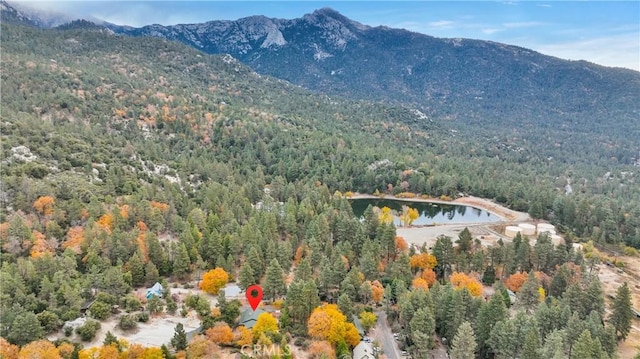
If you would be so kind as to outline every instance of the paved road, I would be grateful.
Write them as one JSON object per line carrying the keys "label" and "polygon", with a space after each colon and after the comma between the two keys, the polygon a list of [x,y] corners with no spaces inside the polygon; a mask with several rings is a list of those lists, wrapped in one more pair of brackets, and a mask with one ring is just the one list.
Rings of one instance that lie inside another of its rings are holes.
{"label": "paved road", "polygon": [[378,339],[382,347],[383,351],[388,359],[401,359],[401,355],[396,342],[393,336],[393,334],[387,322],[386,313],[383,311],[376,312],[378,319],[376,324],[377,328]]}

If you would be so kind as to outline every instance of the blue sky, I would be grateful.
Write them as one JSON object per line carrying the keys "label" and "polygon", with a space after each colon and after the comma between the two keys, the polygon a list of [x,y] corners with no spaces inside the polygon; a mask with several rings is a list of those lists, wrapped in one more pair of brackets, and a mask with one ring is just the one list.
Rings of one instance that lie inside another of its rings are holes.
{"label": "blue sky", "polygon": [[39,8],[59,11],[81,16],[91,16],[122,25],[141,26],[154,23],[166,25],[181,23],[197,23],[212,20],[232,20],[253,15],[262,15],[278,18],[296,18],[321,7],[331,7],[351,19],[372,26],[382,25],[414,31],[438,37],[458,37],[488,40],[526,47],[546,54],[572,60],[582,59],[606,66],[624,67],[640,71],[640,1],[410,1],[181,1],[77,1],[27,1],[28,5]]}

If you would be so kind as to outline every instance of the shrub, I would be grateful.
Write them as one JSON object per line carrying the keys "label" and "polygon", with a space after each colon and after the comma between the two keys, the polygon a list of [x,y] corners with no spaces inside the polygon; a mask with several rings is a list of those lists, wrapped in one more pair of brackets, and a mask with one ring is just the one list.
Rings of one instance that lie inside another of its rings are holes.
{"label": "shrub", "polygon": [[119,326],[122,330],[128,330],[133,329],[137,327],[137,315],[131,314],[125,314],[120,317]]}
{"label": "shrub", "polygon": [[627,256],[637,257],[639,254],[638,250],[635,248],[627,246],[625,246],[623,250],[623,253]]}
{"label": "shrub", "polygon": [[97,301],[95,302],[94,302],[90,309],[90,313],[92,317],[101,320],[107,319],[111,314],[111,305],[107,303],[101,301]]}
{"label": "shrub", "polygon": [[100,322],[93,320],[87,320],[84,325],[80,326],[81,327],[76,328],[76,332],[80,337],[82,341],[89,341],[93,339],[96,333],[100,328]]}
{"label": "shrub", "polygon": [[140,322],[148,322],[150,318],[150,314],[148,311],[144,311],[137,314],[137,320]]}
{"label": "shrub", "polygon": [[45,330],[48,334],[54,331],[59,328],[59,317],[54,313],[46,310],[37,314],[37,319],[39,320],[40,324]]}
{"label": "shrub", "polygon": [[132,295],[128,295],[122,300],[122,304],[125,310],[130,313],[131,312],[138,311],[142,305],[139,299]]}
{"label": "shrub", "polygon": [[63,329],[63,330],[65,337],[70,337],[72,335],[73,331],[73,327],[69,326],[65,326]]}

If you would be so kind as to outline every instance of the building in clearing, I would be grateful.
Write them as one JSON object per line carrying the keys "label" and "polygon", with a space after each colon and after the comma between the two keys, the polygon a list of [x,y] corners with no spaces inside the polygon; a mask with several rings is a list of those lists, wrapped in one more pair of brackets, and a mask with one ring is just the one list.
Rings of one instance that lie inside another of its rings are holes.
{"label": "building in clearing", "polygon": [[152,287],[147,289],[146,298],[149,299],[153,296],[162,297],[162,293],[163,289],[162,285],[160,283],[156,282]]}

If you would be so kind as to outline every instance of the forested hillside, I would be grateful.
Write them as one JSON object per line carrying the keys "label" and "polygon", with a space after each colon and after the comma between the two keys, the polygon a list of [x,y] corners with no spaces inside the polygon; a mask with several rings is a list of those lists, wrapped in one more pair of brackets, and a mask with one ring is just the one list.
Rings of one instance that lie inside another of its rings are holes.
{"label": "forested hillside", "polygon": [[[35,340],[59,331],[63,323],[79,317],[84,303],[96,300],[90,316],[100,321],[110,317],[113,304],[130,314],[118,314],[123,331],[151,314],[196,309],[208,339],[223,347],[238,347],[247,339],[241,330],[233,340],[221,340],[218,332],[235,326],[239,312],[235,301],[223,302],[213,310],[196,298],[177,304],[168,294],[159,302],[141,303],[130,290],[160,282],[183,283],[217,267],[245,288],[252,282],[262,282],[271,299],[280,300],[282,311],[277,327],[251,333],[247,341],[285,346],[296,338],[300,347],[332,349],[343,355],[360,341],[350,317],[384,309],[403,331],[403,346],[420,356],[434,344],[435,333],[453,339],[466,321],[472,325],[481,357],[517,357],[526,348],[559,357],[583,350],[605,358],[616,353],[616,335],[623,339],[628,333],[623,320],[603,323],[604,301],[598,279],[587,272],[582,254],[565,245],[555,246],[545,237],[532,244],[522,238],[490,248],[471,243],[463,232],[458,241],[443,236],[433,250],[409,248],[395,235],[395,229],[369,210],[363,223],[354,218],[349,202],[335,191],[396,193],[411,192],[446,198],[465,193],[492,199],[558,224],[570,239],[640,246],[640,190],[634,168],[609,157],[619,143],[607,143],[583,149],[586,153],[564,151],[561,144],[521,142],[509,133],[486,138],[453,131],[437,119],[427,121],[415,110],[316,95],[285,82],[257,74],[229,56],[210,56],[177,43],[157,39],[120,37],[98,27],[77,23],[60,30],[43,30],[3,24],[1,35],[2,111],[1,115],[2,155],[0,242],[2,256],[0,316],[0,348],[9,359],[17,351],[52,349],[67,359],[80,350],[60,342],[53,348]],[[523,299],[508,317],[501,283],[488,303],[477,298],[481,277],[487,285],[503,281]],[[89,341],[97,324],[89,320],[76,334]],[[175,342],[171,350],[179,355],[204,349]],[[105,342],[104,350],[133,351],[132,346],[117,345],[117,341]],[[331,330],[316,324],[329,316],[337,326]],[[315,308],[323,301],[338,304]],[[207,356],[219,349],[208,347]],[[564,188],[571,181],[571,193]]]}

